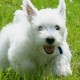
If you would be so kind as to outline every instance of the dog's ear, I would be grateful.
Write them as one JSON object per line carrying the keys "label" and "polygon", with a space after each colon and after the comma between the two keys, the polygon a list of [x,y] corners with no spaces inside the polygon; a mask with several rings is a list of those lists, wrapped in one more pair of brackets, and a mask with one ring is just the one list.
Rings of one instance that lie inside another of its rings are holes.
{"label": "dog's ear", "polygon": [[66,19],[66,5],[64,1],[65,0],[59,0],[59,4],[58,9],[59,14],[65,19]]}
{"label": "dog's ear", "polygon": [[30,0],[23,0],[23,2],[22,6],[23,10],[27,12],[27,16],[29,21],[31,21],[33,16],[36,16],[37,15],[37,11],[38,11],[33,5]]}
{"label": "dog's ear", "polygon": [[27,5],[26,10],[28,15],[28,19],[31,21],[33,16],[36,16],[37,14],[35,10],[29,5]]}

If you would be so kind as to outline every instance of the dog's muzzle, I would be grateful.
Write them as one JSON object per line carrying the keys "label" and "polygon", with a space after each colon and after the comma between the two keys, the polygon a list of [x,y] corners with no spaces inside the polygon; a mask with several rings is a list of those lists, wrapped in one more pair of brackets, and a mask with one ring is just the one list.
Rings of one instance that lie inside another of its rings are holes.
{"label": "dog's muzzle", "polygon": [[[55,47],[56,46],[52,45],[55,41],[55,39],[51,37],[48,37],[47,39],[46,37],[46,41],[48,45],[44,46],[44,50],[47,54],[51,54],[54,53],[55,49]],[[61,55],[63,52],[62,48],[59,46],[58,45],[58,49],[60,53]]]}
{"label": "dog's muzzle", "polygon": [[48,45],[44,46],[44,49],[47,54],[52,54],[54,52],[55,48],[55,46],[51,45],[54,43],[55,39],[52,37],[48,37],[47,36],[46,41]]}

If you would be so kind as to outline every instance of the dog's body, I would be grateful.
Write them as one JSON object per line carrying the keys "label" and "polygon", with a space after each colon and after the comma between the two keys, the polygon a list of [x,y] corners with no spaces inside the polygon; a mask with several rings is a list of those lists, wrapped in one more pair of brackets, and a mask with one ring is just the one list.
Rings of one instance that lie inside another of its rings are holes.
{"label": "dog's body", "polygon": [[67,35],[67,30],[65,25],[66,23],[66,18],[65,5],[64,0],[60,0],[59,5],[57,9],[42,9],[39,11],[35,8],[29,0],[24,0],[22,6],[23,10],[20,10],[16,11],[15,16],[13,21],[14,22],[9,24],[5,27],[4,27],[0,34],[0,67],[2,67],[2,68],[9,65],[10,63],[14,68],[14,69],[25,72],[30,71],[36,70],[38,66],[39,67],[43,69],[45,68],[45,67],[49,69],[54,73],[57,75],[61,76],[61,75],[65,76],[69,74],[72,74],[70,67],[71,54],[69,48],[69,47],[66,41]]}

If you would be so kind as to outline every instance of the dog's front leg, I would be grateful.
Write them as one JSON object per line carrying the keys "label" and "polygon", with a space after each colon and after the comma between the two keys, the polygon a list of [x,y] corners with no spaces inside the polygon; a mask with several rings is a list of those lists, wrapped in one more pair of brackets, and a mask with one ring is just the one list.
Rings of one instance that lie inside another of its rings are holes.
{"label": "dog's front leg", "polygon": [[65,41],[65,43],[61,45],[61,47],[63,51],[63,53],[61,54],[59,54],[55,57],[54,62],[53,71],[56,75],[61,76],[67,76],[69,73],[71,76],[72,72],[70,68],[71,54],[67,43]]}

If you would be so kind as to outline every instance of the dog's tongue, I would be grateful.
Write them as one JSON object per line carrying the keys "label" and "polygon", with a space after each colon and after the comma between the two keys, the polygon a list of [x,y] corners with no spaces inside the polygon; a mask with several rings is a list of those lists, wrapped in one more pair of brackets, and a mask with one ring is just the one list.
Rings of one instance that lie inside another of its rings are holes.
{"label": "dog's tongue", "polygon": [[44,49],[46,53],[51,54],[54,52],[55,47],[53,46],[44,46]]}

